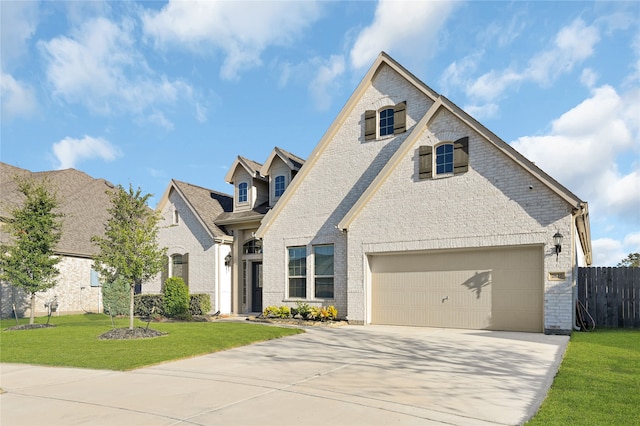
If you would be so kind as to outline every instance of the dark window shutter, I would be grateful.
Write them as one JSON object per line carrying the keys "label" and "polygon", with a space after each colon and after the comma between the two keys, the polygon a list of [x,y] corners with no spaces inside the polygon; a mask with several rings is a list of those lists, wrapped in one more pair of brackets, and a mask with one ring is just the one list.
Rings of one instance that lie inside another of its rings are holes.
{"label": "dark window shutter", "polygon": [[189,282],[189,255],[190,254],[186,253],[182,256],[182,276],[183,280],[187,286],[188,288]]}
{"label": "dark window shutter", "polygon": [[419,179],[428,179],[432,178],[432,151],[433,151],[431,146],[419,146]]}
{"label": "dark window shutter", "polygon": [[406,101],[397,104],[394,108],[394,134],[404,133],[406,130]]}
{"label": "dark window shutter", "polygon": [[377,113],[373,110],[366,110],[365,113],[365,140],[376,140],[376,117]]}
{"label": "dark window shutter", "polygon": [[164,256],[164,266],[162,270],[161,277],[161,288],[164,292],[164,287],[167,279],[168,279],[169,264],[170,260],[169,256]]}
{"label": "dark window shutter", "polygon": [[469,137],[464,137],[454,142],[454,175],[464,173],[468,171],[469,155]]}

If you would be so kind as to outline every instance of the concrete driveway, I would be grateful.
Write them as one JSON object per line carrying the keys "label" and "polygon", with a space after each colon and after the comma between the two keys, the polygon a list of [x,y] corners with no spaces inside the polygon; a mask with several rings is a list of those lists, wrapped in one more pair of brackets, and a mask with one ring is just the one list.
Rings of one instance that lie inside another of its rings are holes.
{"label": "concrete driveway", "polygon": [[540,334],[381,326],[346,326],[335,328],[307,328],[307,333],[226,351],[127,372],[120,372],[7,364],[0,364],[1,387],[7,392],[0,396],[0,424],[5,425],[306,425],[410,425],[451,424],[456,425],[521,424],[533,415],[544,398],[556,372],[569,339],[565,336],[548,336]]}

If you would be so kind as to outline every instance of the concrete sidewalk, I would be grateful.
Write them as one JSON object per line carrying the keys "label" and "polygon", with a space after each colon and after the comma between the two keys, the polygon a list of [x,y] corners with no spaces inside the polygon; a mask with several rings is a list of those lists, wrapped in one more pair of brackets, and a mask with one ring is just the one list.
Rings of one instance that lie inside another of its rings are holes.
{"label": "concrete sidewalk", "polygon": [[556,372],[569,339],[565,336],[548,336],[540,334],[377,326],[346,326],[335,328],[308,328],[306,333],[226,351],[127,372],[119,372],[9,364],[0,364],[0,385],[7,393],[0,395],[0,424],[7,425],[279,425],[286,424],[325,425],[451,424],[456,425],[521,424],[533,415],[544,398]]}

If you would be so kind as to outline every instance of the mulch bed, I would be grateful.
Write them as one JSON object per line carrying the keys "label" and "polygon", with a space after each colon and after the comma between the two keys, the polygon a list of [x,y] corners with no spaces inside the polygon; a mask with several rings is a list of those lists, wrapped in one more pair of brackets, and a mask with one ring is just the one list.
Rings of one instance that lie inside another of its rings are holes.
{"label": "mulch bed", "polygon": [[53,324],[21,324],[23,325],[18,325],[10,327],[5,329],[5,331],[9,331],[26,330],[32,329],[47,328],[54,327],[57,325]]}
{"label": "mulch bed", "polygon": [[266,318],[262,316],[254,317],[256,316],[250,316],[246,319],[249,321],[265,323],[269,323],[283,325],[307,326],[318,327],[335,327],[339,326],[348,325],[348,321],[339,320],[321,321],[307,320],[291,318],[284,319],[280,318]]}
{"label": "mulch bed", "polygon": [[102,334],[98,338],[102,340],[125,340],[136,339],[153,338],[162,336],[168,334],[166,333],[155,330],[142,327],[134,327],[132,330],[128,328],[120,328],[114,329]]}

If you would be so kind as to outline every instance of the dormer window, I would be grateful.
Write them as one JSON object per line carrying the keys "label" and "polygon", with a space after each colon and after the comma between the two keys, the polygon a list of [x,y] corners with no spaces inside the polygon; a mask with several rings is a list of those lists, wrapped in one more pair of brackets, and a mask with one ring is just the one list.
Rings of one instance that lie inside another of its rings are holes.
{"label": "dormer window", "polygon": [[275,178],[274,183],[274,196],[279,197],[284,193],[285,189],[285,176],[281,175],[280,175]]}
{"label": "dormer window", "polygon": [[395,135],[406,132],[406,101],[392,106],[386,106],[377,111],[373,110],[369,110],[365,111],[365,127],[364,132],[365,140],[375,140],[379,138]]}
{"label": "dormer window", "polygon": [[248,184],[245,182],[243,182],[238,185],[238,201],[239,203],[243,203],[248,201]]}

